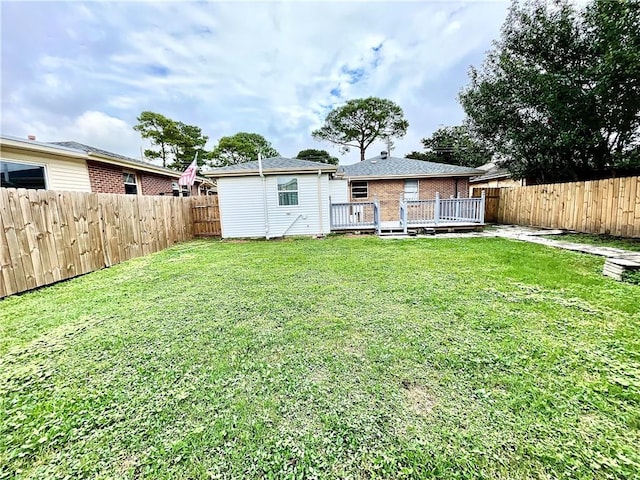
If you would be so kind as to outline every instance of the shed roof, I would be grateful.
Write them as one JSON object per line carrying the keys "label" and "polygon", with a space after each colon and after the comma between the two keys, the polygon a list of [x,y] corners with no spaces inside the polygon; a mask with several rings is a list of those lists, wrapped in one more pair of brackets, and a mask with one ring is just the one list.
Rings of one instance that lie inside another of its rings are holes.
{"label": "shed roof", "polygon": [[[323,163],[293,158],[277,157],[266,158],[261,160],[263,173],[267,174],[290,173],[313,173],[320,170],[324,173],[331,173],[337,171],[337,166]],[[222,167],[203,172],[204,176],[213,177],[236,176],[249,176],[259,174],[260,171],[258,161],[248,162]]]}
{"label": "shed roof", "polygon": [[341,169],[346,177],[351,178],[373,179],[398,178],[437,177],[460,176],[472,177],[484,173],[476,169],[449,164],[432,162],[405,158],[391,157],[384,158],[379,155],[354,164],[342,166]]}

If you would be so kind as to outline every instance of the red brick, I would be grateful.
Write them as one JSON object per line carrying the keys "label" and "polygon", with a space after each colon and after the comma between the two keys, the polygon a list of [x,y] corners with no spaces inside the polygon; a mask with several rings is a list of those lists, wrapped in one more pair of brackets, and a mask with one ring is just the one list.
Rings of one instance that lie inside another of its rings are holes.
{"label": "red brick", "polygon": [[[351,190],[349,194],[351,201],[372,201],[377,197],[380,204],[382,221],[393,221],[398,220],[400,196],[404,193],[404,179],[393,180],[389,179],[382,180],[368,180],[368,199],[361,198],[357,199],[351,198]],[[436,193],[439,193],[441,198],[448,198],[459,193],[462,198],[468,197],[469,189],[468,177],[462,177],[458,178],[452,177],[444,178],[423,178],[419,179],[418,191],[420,200],[430,199],[434,199]],[[358,181],[356,178],[351,181]]]}
{"label": "red brick", "polygon": [[173,195],[172,182],[177,180],[172,178],[147,172],[136,172],[131,169],[127,169],[120,166],[93,161],[87,161],[91,188],[93,192],[102,193],[110,193],[125,194],[125,189],[123,177],[123,172],[135,172],[138,189],[138,193],[145,195],[157,195],[161,194],[168,195]]}

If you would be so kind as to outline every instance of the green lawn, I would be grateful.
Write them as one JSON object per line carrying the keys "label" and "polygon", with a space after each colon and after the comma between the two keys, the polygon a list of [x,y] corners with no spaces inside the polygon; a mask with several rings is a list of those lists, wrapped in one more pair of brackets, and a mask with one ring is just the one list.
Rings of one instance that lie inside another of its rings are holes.
{"label": "green lawn", "polygon": [[603,247],[610,247],[623,249],[631,251],[640,252],[640,239],[636,238],[627,238],[604,235],[576,233],[572,234],[552,235],[546,235],[543,237],[555,240],[578,243],[583,243]]}
{"label": "green lawn", "polygon": [[399,241],[341,237],[329,239],[238,243],[197,241],[0,302],[0,478],[355,478],[503,478],[640,478],[640,287],[607,279],[601,275],[603,259],[542,246],[499,239],[427,239]]}

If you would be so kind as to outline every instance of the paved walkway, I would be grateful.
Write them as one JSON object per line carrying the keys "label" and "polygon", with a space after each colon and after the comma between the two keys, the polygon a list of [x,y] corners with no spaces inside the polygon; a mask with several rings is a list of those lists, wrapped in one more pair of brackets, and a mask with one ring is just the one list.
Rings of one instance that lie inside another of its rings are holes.
{"label": "paved walkway", "polygon": [[[617,248],[596,246],[587,244],[575,243],[541,237],[549,235],[559,235],[564,232],[561,230],[552,230],[513,225],[498,225],[487,230],[479,232],[457,233],[445,233],[433,235],[420,235],[417,237],[428,238],[462,238],[485,237],[497,237],[530,242],[545,245],[551,247],[564,249],[611,258],[617,258],[624,259],[633,263],[637,263],[640,268],[640,252],[635,252]],[[398,238],[410,238],[402,234],[401,236],[392,236],[380,237],[389,239]]]}

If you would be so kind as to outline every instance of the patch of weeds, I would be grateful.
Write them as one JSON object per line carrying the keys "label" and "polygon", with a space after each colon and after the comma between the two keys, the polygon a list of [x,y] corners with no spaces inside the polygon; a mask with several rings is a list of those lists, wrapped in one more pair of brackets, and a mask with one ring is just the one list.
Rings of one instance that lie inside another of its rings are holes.
{"label": "patch of weeds", "polygon": [[635,285],[640,285],[640,270],[636,270],[632,271],[627,271],[623,272],[622,279],[622,281]]}

